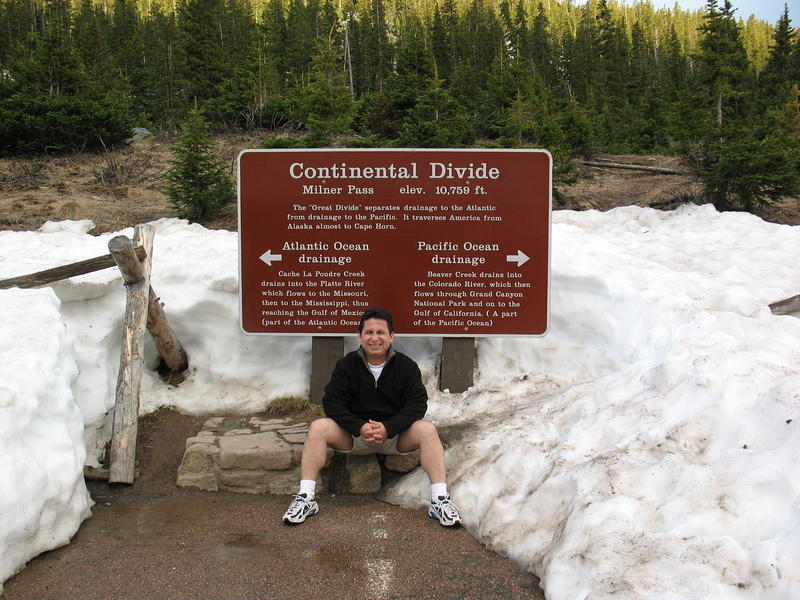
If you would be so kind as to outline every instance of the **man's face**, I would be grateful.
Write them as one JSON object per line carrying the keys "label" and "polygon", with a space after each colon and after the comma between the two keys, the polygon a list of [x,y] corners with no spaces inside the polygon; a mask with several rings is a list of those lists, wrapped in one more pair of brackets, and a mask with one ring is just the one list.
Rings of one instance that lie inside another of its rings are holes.
{"label": "man's face", "polygon": [[393,340],[394,334],[389,332],[389,328],[387,322],[382,319],[372,318],[366,320],[359,335],[359,340],[367,358],[370,363],[378,365],[384,362],[388,354],[389,348]]}

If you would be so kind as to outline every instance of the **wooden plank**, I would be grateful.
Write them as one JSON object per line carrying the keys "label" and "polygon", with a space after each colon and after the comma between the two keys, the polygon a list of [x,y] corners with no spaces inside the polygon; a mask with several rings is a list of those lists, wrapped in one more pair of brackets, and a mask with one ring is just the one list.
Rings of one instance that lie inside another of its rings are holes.
{"label": "wooden plank", "polygon": [[144,343],[150,282],[151,261],[154,230],[152,225],[142,225],[135,228],[134,241],[146,249],[147,257],[140,263],[133,252],[133,244],[123,236],[118,236],[109,241],[109,248],[126,281],[127,297],[119,371],[116,392],[112,439],[110,447],[110,466],[109,483],[133,484],[135,476],[135,460],[140,388],[143,365]]}
{"label": "wooden plank", "polygon": [[324,392],[324,388],[327,384],[337,361],[344,356],[344,337],[324,337],[312,337],[312,358],[310,388],[310,402],[321,405]]}
{"label": "wooden plank", "polygon": [[800,294],[774,303],[769,305],[772,313],[778,315],[788,315],[796,312],[800,312]]}
{"label": "wooden plank", "polygon": [[658,167],[651,167],[642,165],[626,164],[601,161],[581,161],[581,164],[588,166],[607,168],[634,170],[648,172],[663,174],[680,175],[687,176],[692,174],[684,171],[679,171],[671,169]]}
{"label": "wooden plank", "polygon": [[476,355],[475,344],[475,338],[469,337],[461,337],[457,338],[445,337],[442,341],[442,350],[440,364],[440,372],[439,389],[443,391],[447,390],[451,393],[460,393],[465,391],[473,385],[475,359]]}
{"label": "wooden plank", "polygon": [[[116,266],[116,264],[111,254],[105,255],[41,271],[34,273],[0,281],[0,289],[6,289],[14,287],[23,288],[34,288],[68,278]],[[134,248],[137,258],[142,261],[146,255],[145,249],[141,245]]]}

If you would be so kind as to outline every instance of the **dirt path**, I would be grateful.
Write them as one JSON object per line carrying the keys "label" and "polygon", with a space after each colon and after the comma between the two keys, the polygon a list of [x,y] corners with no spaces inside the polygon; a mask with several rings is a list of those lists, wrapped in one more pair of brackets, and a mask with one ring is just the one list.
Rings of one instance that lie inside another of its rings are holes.
{"label": "dirt path", "polygon": [[186,437],[198,430],[200,420],[163,410],[143,420],[139,444],[141,476],[133,487],[117,488],[90,482],[90,490],[97,506],[69,545],[34,558],[25,569],[6,582],[3,600],[127,600],[172,598],[243,599],[403,599],[544,599],[535,577],[477,543],[465,529],[446,529],[429,519],[424,511],[410,511],[380,502],[368,495],[337,495],[321,498],[321,512],[301,526],[287,528],[280,521],[289,497],[201,492],[175,488],[174,480]]}

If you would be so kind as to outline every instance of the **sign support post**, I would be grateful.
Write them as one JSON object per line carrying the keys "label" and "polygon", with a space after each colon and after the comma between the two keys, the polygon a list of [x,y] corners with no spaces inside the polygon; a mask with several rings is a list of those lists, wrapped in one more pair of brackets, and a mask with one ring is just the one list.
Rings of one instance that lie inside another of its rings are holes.
{"label": "sign support post", "polygon": [[476,355],[475,344],[475,338],[469,337],[445,337],[442,341],[442,348],[440,362],[440,372],[439,387],[440,391],[448,391],[452,393],[462,393],[473,385],[474,369]]}
{"label": "sign support post", "polygon": [[344,356],[344,337],[329,337],[313,336],[312,341],[312,354],[310,388],[310,401],[315,404],[321,404],[324,393],[324,388],[327,384],[337,361]]}

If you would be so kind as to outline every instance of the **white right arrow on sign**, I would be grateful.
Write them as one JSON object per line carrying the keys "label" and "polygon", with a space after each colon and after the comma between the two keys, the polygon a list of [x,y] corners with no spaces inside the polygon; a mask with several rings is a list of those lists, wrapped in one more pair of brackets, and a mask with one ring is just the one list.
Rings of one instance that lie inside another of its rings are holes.
{"label": "white right arrow on sign", "polygon": [[529,260],[529,257],[520,250],[518,250],[516,255],[506,255],[506,262],[516,262],[518,267],[522,265]]}
{"label": "white right arrow on sign", "polygon": [[272,261],[282,261],[282,254],[272,254],[270,249],[260,256],[259,258],[269,266],[272,266]]}

